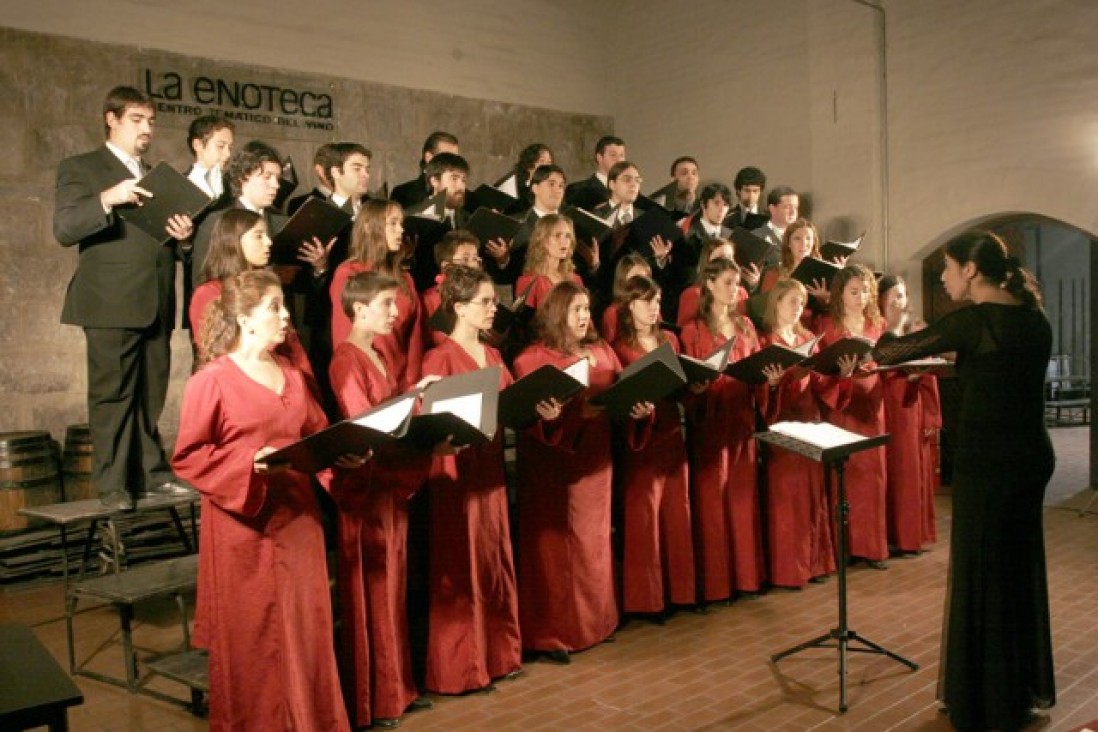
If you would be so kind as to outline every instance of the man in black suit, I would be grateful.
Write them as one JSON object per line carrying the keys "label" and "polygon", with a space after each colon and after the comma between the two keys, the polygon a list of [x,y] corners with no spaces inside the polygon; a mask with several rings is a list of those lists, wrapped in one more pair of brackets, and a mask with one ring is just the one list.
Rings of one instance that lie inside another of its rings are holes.
{"label": "man in black suit", "polygon": [[766,177],[761,169],[749,166],[740,169],[735,176],[734,184],[737,200],[724,223],[730,228],[738,226],[752,230],[764,225],[767,214],[759,211],[759,203],[761,199],[761,194],[766,185]]}
{"label": "man in black suit", "polygon": [[[189,180],[208,195],[214,201],[201,217],[231,205],[232,199],[225,177],[224,168],[232,152],[235,134],[235,126],[230,120],[214,115],[196,117],[188,127],[187,144],[195,160],[186,174]],[[190,328],[189,317],[190,302],[193,291],[191,248],[185,247],[180,250],[183,267],[183,289],[184,297],[182,317],[183,328]],[[194,223],[197,227],[201,222],[200,216]]]}
{"label": "man in black suit", "polygon": [[334,164],[338,164],[338,159],[334,152],[335,143],[325,143],[318,147],[314,155],[313,165],[315,174],[318,180],[318,185],[308,192],[290,199],[287,204],[287,213],[292,216],[306,201],[312,198],[323,200],[328,200],[333,192],[333,184],[329,177],[328,171]]}
{"label": "man in black suit", "polygon": [[568,204],[591,211],[608,200],[610,196],[608,177],[610,169],[616,164],[626,159],[625,143],[620,138],[613,136],[604,136],[597,141],[595,155],[597,170],[591,177],[569,185],[564,198]]}
{"label": "man in black suit", "polygon": [[503,242],[490,242],[485,245],[485,268],[496,283],[513,286],[524,269],[528,242],[536,224],[544,215],[560,213],[567,179],[564,170],[555,164],[539,165],[531,176],[529,188],[533,201],[531,209],[515,217],[522,222],[510,244]]}
{"label": "man in black suit", "polygon": [[160,440],[158,422],[165,400],[170,371],[170,335],[175,319],[174,270],[177,242],[189,238],[193,225],[188,216],[172,216],[162,241],[125,222],[117,209],[137,205],[150,193],[136,185],[148,167],[142,159],[153,139],[155,110],[148,97],[132,87],[116,87],[107,94],[103,110],[107,144],[97,150],[63,160],[58,167],[53,224],[55,236],[62,246],[79,245],[79,260],[64,301],[61,323],[83,327],[87,342],[88,414],[94,451],[93,478],[104,506],[132,511],[135,498],[144,494],[174,494],[191,492],[174,481]]}
{"label": "man in black suit", "polygon": [[764,239],[771,245],[764,263],[764,267],[776,267],[780,265],[781,257],[781,251],[785,229],[797,220],[799,209],[799,197],[795,190],[788,186],[777,186],[768,193],[767,204],[770,216],[770,220],[764,225],[751,232]]}
{"label": "man in black suit", "polygon": [[425,171],[426,167],[433,157],[441,153],[450,153],[456,155],[460,155],[459,143],[457,137],[447,132],[441,131],[435,131],[428,136],[423,145],[421,153],[421,160],[419,164],[421,174],[416,178],[401,184],[392,189],[390,198],[400,204],[403,208],[407,209],[426,200],[431,194],[431,188]]}

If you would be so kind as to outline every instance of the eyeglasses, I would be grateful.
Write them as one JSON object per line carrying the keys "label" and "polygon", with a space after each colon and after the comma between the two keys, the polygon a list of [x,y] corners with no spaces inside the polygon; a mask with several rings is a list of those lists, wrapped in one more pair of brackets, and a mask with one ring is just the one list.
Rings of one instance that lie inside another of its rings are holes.
{"label": "eyeglasses", "polygon": [[452,259],[450,263],[461,265],[477,265],[482,263],[482,258],[475,255],[470,257],[456,258]]}
{"label": "eyeglasses", "polygon": [[481,299],[473,300],[469,301],[469,304],[474,304],[479,305],[485,308],[495,307],[499,306],[499,298],[483,298]]}
{"label": "eyeglasses", "polygon": [[617,177],[617,180],[629,184],[634,182],[638,184],[643,183],[643,179],[640,175],[622,174]]}

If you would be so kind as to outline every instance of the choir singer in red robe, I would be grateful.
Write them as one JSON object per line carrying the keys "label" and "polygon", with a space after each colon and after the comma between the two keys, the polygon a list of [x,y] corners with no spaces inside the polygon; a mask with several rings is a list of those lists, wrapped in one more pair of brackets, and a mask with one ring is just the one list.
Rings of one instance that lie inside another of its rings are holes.
{"label": "choir singer in red robe", "polygon": [[[568,281],[556,285],[542,302],[537,315],[539,341],[524,351],[514,362],[519,378],[548,363],[564,369],[585,358],[589,366],[589,389],[566,404],[558,420],[541,420],[518,435],[519,566],[520,610],[523,646],[557,663],[570,663],[570,652],[585,649],[611,638],[618,622],[611,543],[611,488],[612,466],[610,421],[604,410],[589,404],[587,398],[608,388],[622,368],[616,355],[592,328],[589,294],[581,285]],[[625,430],[632,445],[641,444],[655,408],[649,403],[635,404]]]}
{"label": "choir singer in red robe", "polygon": [[[456,694],[488,687],[494,679],[517,677],[521,671],[521,645],[514,564],[512,556],[501,428],[489,443],[453,449],[434,458],[429,479],[429,633],[426,666],[426,688],[437,693]],[[428,353],[423,365],[423,373],[444,377],[500,365],[500,389],[513,381],[498,351],[484,343],[481,337],[491,329],[497,305],[495,290],[489,275],[482,270],[456,265],[448,268],[441,289],[442,309],[454,318],[455,326],[444,343]]]}
{"label": "choir singer in red robe", "polygon": [[[202,493],[199,583],[207,615],[210,689],[210,727],[214,730],[349,730],[332,645],[333,624],[323,537],[318,506],[308,476],[287,468],[268,468],[256,460],[325,426],[326,417],[307,389],[301,372],[271,352],[288,334],[289,320],[278,279],[272,272],[246,272],[223,282],[221,294],[206,309],[199,349],[208,360],[189,381],[184,393],[173,469]],[[357,467],[364,462],[361,458],[343,458],[340,467]]]}

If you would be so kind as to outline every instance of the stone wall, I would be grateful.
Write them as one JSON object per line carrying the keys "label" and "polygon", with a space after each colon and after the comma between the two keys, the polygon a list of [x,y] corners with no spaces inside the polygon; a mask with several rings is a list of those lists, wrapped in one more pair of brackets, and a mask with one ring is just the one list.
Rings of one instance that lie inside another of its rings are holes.
{"label": "stone wall", "polygon": [[[238,144],[254,138],[268,141],[295,161],[304,191],[313,185],[310,162],[316,145],[333,140],[361,141],[374,151],[371,188],[398,183],[415,176],[423,138],[434,129],[453,130],[472,166],[471,183],[492,182],[510,168],[522,147],[537,140],[549,144],[567,170],[585,171],[595,140],[612,129],[611,119],[286,70],[219,62],[164,52],[0,28],[0,150],[0,313],[0,390],[5,402],[0,431],[47,429],[59,440],[68,424],[86,421],[84,339],[79,329],[58,324],[63,295],[78,260],[75,248],[61,248],[51,235],[54,176],[59,160],[103,144],[102,99],[111,85],[130,84],[154,93],[159,108],[150,161],[165,160],[183,170],[190,163],[184,134],[197,106],[206,114],[215,93],[201,83],[197,102],[194,93],[194,79],[223,80],[228,86],[219,109],[250,116],[236,121]],[[177,331],[173,339],[173,377],[161,428],[169,445],[174,438],[181,390],[192,364],[187,332]],[[327,94],[331,99],[331,117],[316,116],[316,100]],[[282,107],[272,87],[296,95]],[[243,92],[236,83],[256,86]]]}

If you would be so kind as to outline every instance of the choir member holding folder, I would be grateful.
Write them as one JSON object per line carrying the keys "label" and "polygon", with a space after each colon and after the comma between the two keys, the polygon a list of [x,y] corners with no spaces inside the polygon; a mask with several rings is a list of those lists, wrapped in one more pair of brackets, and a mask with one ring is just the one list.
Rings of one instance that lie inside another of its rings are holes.
{"label": "choir member holding folder", "polygon": [[[430,708],[430,700],[420,697],[413,678],[406,599],[407,546],[409,499],[426,479],[430,465],[430,454],[394,445],[376,448],[372,459],[356,471],[339,471],[331,489],[338,508],[339,543],[340,645],[344,686],[354,726],[395,727],[405,710]],[[396,375],[382,353],[374,347],[374,339],[390,333],[397,319],[397,281],[376,272],[362,272],[350,278],[342,293],[343,312],[352,320],[351,333],[335,350],[330,368],[331,383],[343,417],[353,418],[402,393]],[[429,376],[416,385],[420,389],[435,378]]]}
{"label": "choir member holding folder", "polygon": [[[766,452],[767,529],[770,583],[775,586],[800,589],[809,580],[821,581],[836,568],[830,528],[831,514],[820,464],[789,450],[775,449]],[[821,418],[816,393],[819,389],[819,377],[798,365],[785,370],[775,364],[764,368],[768,387],[763,397],[762,413],[768,425],[784,421],[816,422]],[[792,348],[811,342],[814,336],[800,323],[807,296],[804,286],[794,279],[780,279],[769,292],[764,318],[767,333],[762,339],[762,347],[776,344]],[[855,358],[844,362],[844,374],[849,376],[855,366]]]}
{"label": "choir member holding folder", "polygon": [[[244,209],[228,209],[220,216],[213,228],[203,270],[204,282],[194,290],[189,307],[189,320],[192,326],[191,332],[196,352],[202,358],[199,339],[207,308],[221,294],[223,281],[244,272],[266,269],[270,259],[272,245],[265,218],[260,214]],[[275,346],[275,352],[286,358],[302,372],[311,391],[317,399],[320,395],[310,362],[295,329],[291,325],[284,341]]]}
{"label": "choir member holding folder", "polygon": [[[558,419],[544,419],[518,434],[519,546],[520,606],[523,646],[557,663],[569,663],[571,651],[586,649],[611,637],[618,622],[610,532],[611,486],[612,465],[609,418],[604,411],[589,404],[590,395],[607,390],[621,368],[618,358],[592,327],[589,293],[575,282],[562,282],[550,291],[538,311],[539,341],[525,350],[514,362],[519,378],[549,363],[563,369],[585,360],[589,369],[588,391],[566,403]],[[636,404],[624,430],[633,444],[638,444],[653,408],[649,404]]]}
{"label": "choir member holding folder", "polygon": [[[429,564],[429,634],[426,665],[426,688],[437,693],[456,694],[486,688],[497,678],[511,678],[521,673],[521,643],[514,564],[512,558],[501,429],[489,442],[450,451],[435,457],[430,471]],[[499,368],[501,390],[513,381],[498,351],[482,342],[482,336],[491,329],[498,301],[490,276],[480,270],[456,265],[448,269],[442,285],[442,309],[455,320],[448,340],[428,353],[422,366],[425,374],[449,376],[491,367]],[[545,405],[544,417],[552,417],[560,412],[554,405]]]}
{"label": "choir member holding folder", "polygon": [[[696,602],[693,546],[686,451],[678,403],[666,398],[656,402],[655,419],[647,439],[639,444],[621,446],[615,463],[616,485],[622,494],[623,522],[622,609],[624,613],[642,615],[662,624],[668,604],[692,607]],[[676,354],[681,350],[675,334],[660,329],[660,287],[650,277],[640,276],[628,280],[618,304],[618,335],[612,346],[623,366],[628,366],[664,344],[669,344]]]}
{"label": "choir member holding folder", "polygon": [[[886,446],[888,539],[890,547],[901,553],[918,553],[937,539],[934,504],[936,460],[929,446],[936,446],[936,430],[941,426],[937,377],[916,368],[902,368],[879,372],[882,381],[886,426],[890,439]],[[898,336],[903,335],[907,324],[907,294],[904,279],[894,275],[887,275],[878,280],[878,300],[888,332]]]}
{"label": "choir member holding folder", "polygon": [[528,247],[524,273],[517,279],[514,292],[528,292],[525,304],[532,308],[537,309],[552,287],[564,281],[582,282],[575,272],[572,256],[576,245],[574,228],[571,220],[561,214],[547,214],[539,219],[534,226]]}
{"label": "choir member holding folder", "polygon": [[[714,238],[706,241],[702,248],[697,267],[694,283],[683,291],[680,296],[676,322],[680,327],[684,327],[699,317],[699,303],[706,281],[705,272],[708,264],[718,259],[727,259],[735,262],[735,250],[733,242],[726,239]],[[735,309],[741,315],[747,315],[748,292],[743,285],[742,268],[738,268],[740,272],[740,285],[737,290]]]}
{"label": "choir member holding folder", "polygon": [[[885,451],[883,446],[852,455],[846,469],[846,488],[850,506],[846,551],[854,558],[863,560],[874,569],[887,569],[888,552],[885,496],[886,490]],[[876,301],[876,282],[871,271],[863,265],[850,265],[841,270],[831,285],[831,316],[821,320],[821,348],[826,349],[845,339],[865,339],[865,352],[882,336],[883,327]],[[822,417],[838,427],[868,437],[885,433],[884,401],[880,375],[863,367],[850,378],[842,376],[821,376]]]}
{"label": "choir member holding folder", "polygon": [[[766,300],[765,296],[774,286],[779,279],[791,277],[805,259],[823,260],[820,253],[820,237],[815,225],[806,219],[800,218],[784,230],[779,265],[766,268],[759,286],[759,294],[755,296],[755,307],[752,313],[757,317],[765,307]],[[817,333],[816,322],[817,317],[824,313],[830,301],[830,283],[825,279],[816,276],[803,283],[810,299],[806,304],[802,317],[802,326]]]}
{"label": "choir member holding folder", "polygon": [[[763,539],[758,497],[757,445],[753,437],[756,425],[755,411],[760,388],[723,375],[716,377],[707,390],[688,400],[686,413],[691,457],[692,504],[698,557],[700,602],[729,600],[735,592],[758,593],[765,578]],[[759,339],[750,320],[735,311],[741,290],[739,267],[729,258],[717,258],[702,268],[702,294],[697,318],[683,327],[681,337],[684,353],[703,360],[734,339],[728,361],[745,359],[759,349]]]}
{"label": "choir member holding folder", "polygon": [[[301,373],[271,350],[285,339],[290,326],[278,279],[272,272],[245,272],[224,282],[221,294],[208,308],[200,337],[206,362],[185,386],[173,466],[177,474],[201,491],[203,517],[200,540],[199,616],[206,619],[193,641],[209,650],[210,724],[212,728],[350,730],[341,692],[331,640],[333,624],[320,513],[309,476],[286,467],[269,468],[257,460],[326,426],[325,415],[308,391]],[[348,470],[363,465],[362,457],[343,457],[337,465]],[[319,476],[326,485],[330,476],[327,471]]]}
{"label": "choir member holding folder", "polygon": [[[446,233],[435,247],[435,257],[440,273],[435,279],[436,284],[421,293],[421,304],[425,321],[429,323],[441,304],[441,284],[445,278],[447,269],[454,265],[458,265],[480,269],[482,261],[478,253],[479,247],[479,240],[466,230],[454,230]],[[430,338],[434,346],[442,345],[447,335],[430,327]]]}
{"label": "choir member holding folder", "polygon": [[355,221],[349,258],[338,267],[333,275],[330,290],[332,305],[332,343],[337,346],[348,336],[352,323],[342,308],[342,291],[348,279],[359,272],[374,271],[387,275],[398,282],[397,299],[398,317],[391,334],[376,339],[376,348],[385,355],[402,388],[407,388],[418,381],[424,352],[425,326],[422,307],[410,275],[401,269],[402,255],[403,214],[400,206],[392,201],[371,199],[363,204]]}

